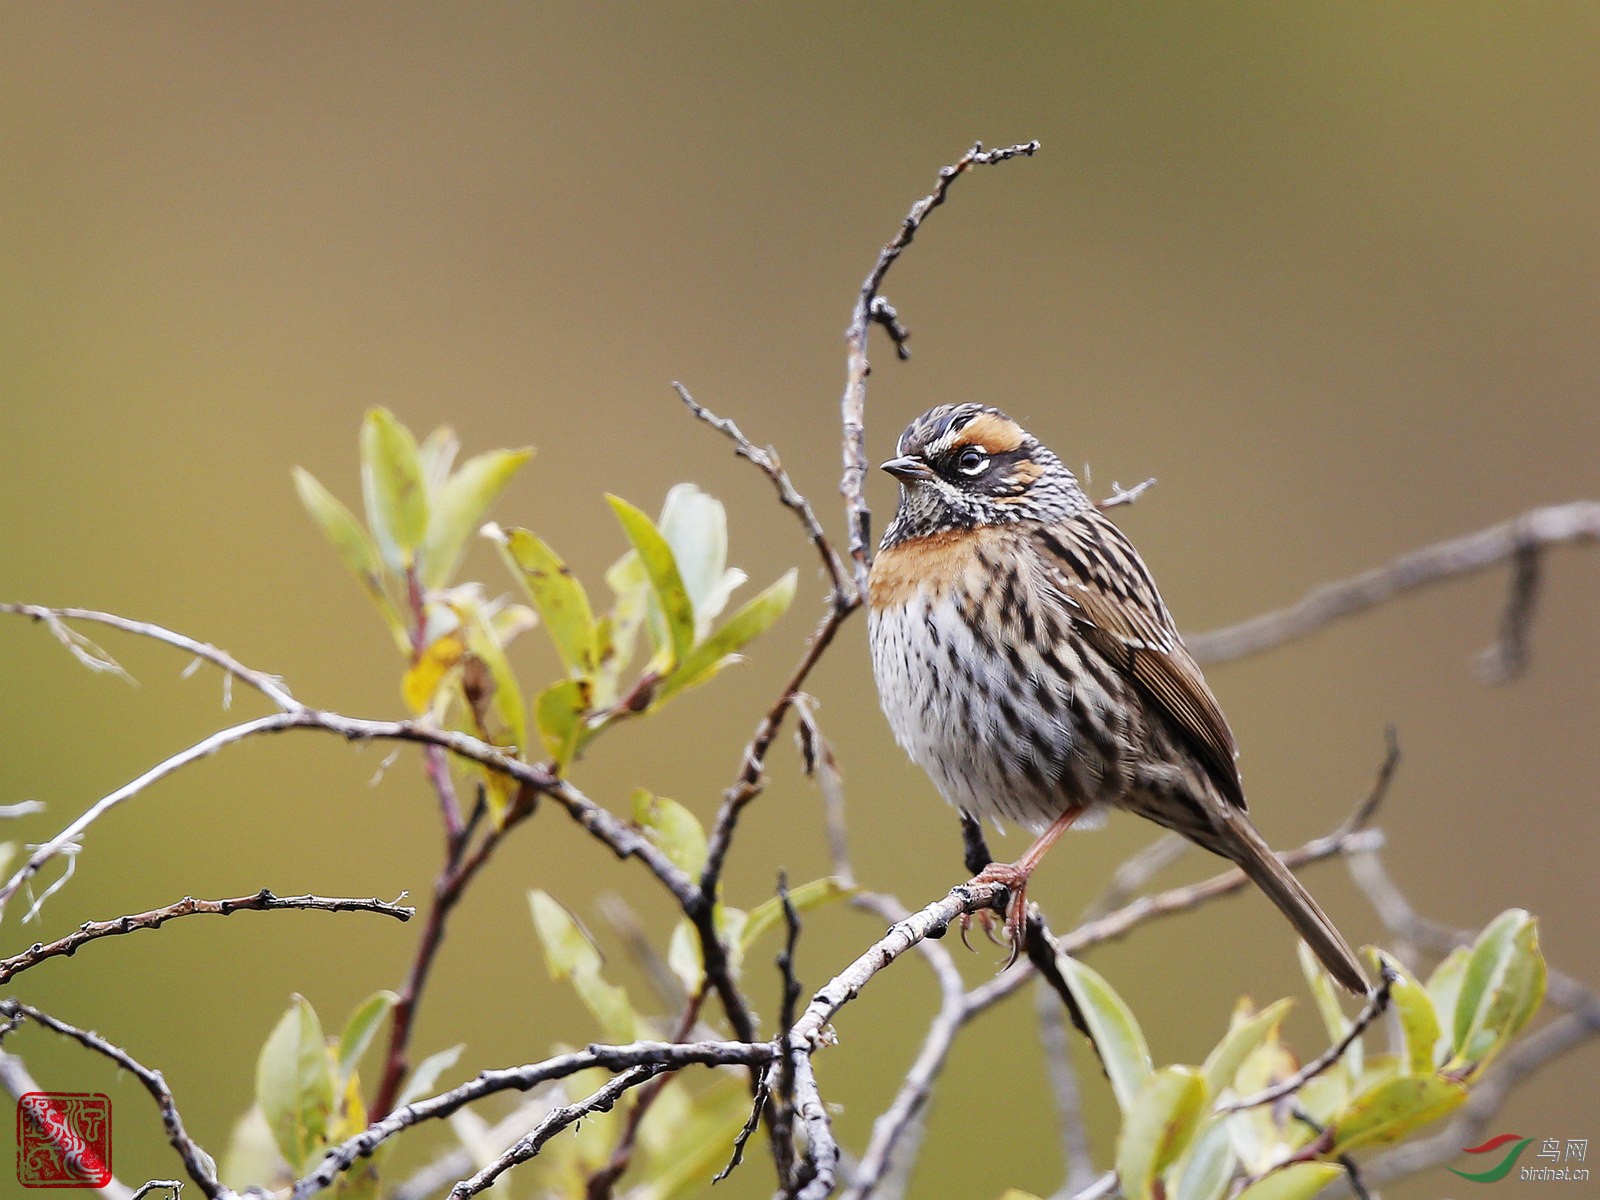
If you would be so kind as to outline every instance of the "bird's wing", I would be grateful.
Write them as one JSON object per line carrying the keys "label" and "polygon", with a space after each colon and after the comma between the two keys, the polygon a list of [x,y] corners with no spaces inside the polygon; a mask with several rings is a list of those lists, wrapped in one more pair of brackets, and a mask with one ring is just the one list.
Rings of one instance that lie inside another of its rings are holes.
{"label": "bird's wing", "polygon": [[1222,797],[1242,810],[1247,807],[1236,763],[1236,743],[1227,722],[1197,663],[1184,645],[1142,559],[1123,533],[1098,511],[1092,509],[1080,516],[1041,528],[1034,535],[1047,567],[1046,575],[1082,635],[1113,663],[1128,673],[1199,758]]}

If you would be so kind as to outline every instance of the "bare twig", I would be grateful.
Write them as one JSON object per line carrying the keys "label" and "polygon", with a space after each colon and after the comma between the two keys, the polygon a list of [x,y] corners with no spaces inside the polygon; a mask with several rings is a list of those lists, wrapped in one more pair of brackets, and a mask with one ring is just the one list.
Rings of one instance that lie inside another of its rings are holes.
{"label": "bare twig", "polygon": [[1320,1055],[1283,1080],[1258,1092],[1218,1107],[1217,1112],[1232,1113],[1271,1103],[1295,1093],[1307,1083],[1334,1065],[1388,1007],[1392,987],[1397,977],[1395,970],[1386,960],[1382,962],[1380,982],[1341,1038]]}
{"label": "bare twig", "polygon": [[83,1030],[14,999],[0,1000],[0,1013],[9,1018],[23,1017],[77,1042],[86,1048],[109,1059],[134,1076],[158,1104],[170,1144],[178,1154],[188,1175],[210,1200],[233,1200],[235,1194],[221,1183],[215,1172],[214,1160],[194,1142],[187,1132],[173,1096],[160,1071],[145,1067],[124,1050],[91,1031]]}
{"label": "bare twig", "polygon": [[596,1045],[525,1066],[482,1072],[477,1078],[448,1091],[395,1109],[340,1145],[330,1149],[320,1165],[293,1185],[293,1200],[304,1200],[329,1186],[358,1159],[371,1154],[379,1145],[406,1129],[425,1122],[445,1118],[467,1105],[492,1094],[511,1090],[524,1091],[598,1066],[623,1073],[642,1066],[654,1071],[677,1070],[690,1065],[760,1066],[772,1061],[778,1051],[772,1043],[709,1042],[644,1042],[621,1045]]}
{"label": "bare twig", "polygon": [[[807,1143],[801,1165],[801,1174],[795,1181],[800,1185],[791,1192],[796,1200],[823,1200],[834,1191],[840,1150],[832,1131],[830,1119],[818,1086],[810,1053],[802,1053],[795,1057],[794,1103],[806,1135]],[[789,1188],[779,1194],[789,1195]]]}
{"label": "bare twig", "polygon": [[796,488],[780,461],[776,449],[770,445],[762,449],[751,442],[732,419],[718,416],[697,402],[681,383],[674,381],[672,387],[694,416],[725,435],[734,443],[736,454],[748,460],[767,476],[776,489],[780,502],[795,513],[812,545],[816,548],[831,586],[835,603],[856,604],[860,598],[851,599],[852,587],[845,565],[837,553],[809,502]]}
{"label": "bare twig", "polygon": [[854,563],[857,591],[865,596],[870,558],[870,512],[865,499],[864,484],[868,464],[865,449],[865,411],[866,385],[871,369],[868,353],[868,336],[872,323],[884,324],[903,359],[908,335],[894,309],[878,296],[888,272],[913,239],[930,213],[944,203],[955,180],[974,166],[995,164],[1019,156],[1031,156],[1040,146],[1036,140],[995,150],[985,151],[980,142],[954,163],[941,169],[934,190],[914,204],[894,237],[884,246],[860,290],[846,331],[847,375],[841,401],[841,420],[843,435],[843,470],[841,488],[847,512],[850,556]]}
{"label": "bare twig", "polygon": [[[1192,653],[1203,664],[1230,661],[1302,638],[1335,620],[1358,613],[1415,589],[1471,573],[1530,554],[1533,548],[1600,540],[1600,501],[1579,501],[1535,510],[1461,538],[1433,543],[1394,559],[1388,564],[1342,581],[1318,586],[1292,606],[1186,639]],[[1519,617],[1518,641],[1525,639],[1526,613]]]}
{"label": "bare twig", "polygon": [[524,762],[509,755],[505,750],[460,731],[435,728],[419,722],[362,719],[300,706],[295,711],[273,714],[222,730],[170,757],[94,804],[64,830],[38,848],[0,889],[0,907],[46,863],[77,839],[88,826],[111,809],[188,764],[257,734],[309,729],[335,734],[353,742],[390,740],[436,746],[516,780],[538,794],[548,796],[619,858],[638,857],[686,909],[699,903],[695,883],[648,838],[581,793],[570,782],[553,774],[546,765]]}
{"label": "bare twig", "polygon": [[1063,1182],[1058,1194],[1065,1196],[1089,1186],[1094,1180],[1093,1166],[1076,1074],[1071,1063],[1062,1006],[1055,991],[1042,981],[1035,989],[1037,1017],[1047,1076],[1055,1105],[1063,1166]]}
{"label": "bare twig", "polygon": [[550,1138],[568,1126],[593,1113],[610,1111],[619,1097],[629,1089],[646,1082],[661,1070],[658,1065],[640,1065],[618,1075],[584,1099],[552,1110],[535,1128],[492,1162],[471,1177],[456,1184],[450,1192],[451,1200],[464,1200],[488,1188],[506,1171],[536,1156]]}
{"label": "bare twig", "polygon": [[87,922],[74,932],[49,944],[37,943],[22,953],[0,960],[0,985],[49,958],[73,955],[83,944],[100,938],[157,928],[173,918],[202,914],[226,916],[238,911],[266,911],[284,909],[305,909],[338,912],[365,911],[378,913],[406,921],[414,914],[415,909],[375,899],[334,898],[311,895],[280,897],[265,888],[256,894],[220,900],[204,900],[187,897],[173,904],[143,913],[127,915],[110,921]]}
{"label": "bare twig", "polygon": [[[278,677],[246,667],[221,649],[152,623],[137,621],[109,613],[79,608],[57,608],[13,602],[0,602],[0,613],[19,615],[44,623],[60,642],[94,669],[104,670],[106,661],[88,662],[76,637],[66,625],[67,621],[92,622],[169,645],[211,663],[259,692],[282,710],[290,711],[303,707]],[[111,669],[121,670],[111,662]]]}
{"label": "bare twig", "polygon": [[1512,580],[1500,625],[1500,639],[1480,655],[1479,666],[1487,680],[1494,683],[1507,682],[1519,675],[1526,666],[1529,655],[1528,640],[1541,583],[1541,551],[1537,543],[1526,541],[1519,545],[1513,558]]}
{"label": "bare twig", "polygon": [[1157,482],[1153,476],[1130,488],[1123,488],[1120,484],[1113,482],[1111,494],[1105,499],[1096,503],[1096,507],[1101,511],[1105,511],[1136,502],[1143,494]]}

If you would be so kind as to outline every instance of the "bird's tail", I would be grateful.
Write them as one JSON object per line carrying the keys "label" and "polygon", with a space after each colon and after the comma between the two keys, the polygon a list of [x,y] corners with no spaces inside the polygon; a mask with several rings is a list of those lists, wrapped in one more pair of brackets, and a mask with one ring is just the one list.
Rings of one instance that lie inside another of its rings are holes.
{"label": "bird's tail", "polygon": [[1343,986],[1357,995],[1366,995],[1371,986],[1353,950],[1315,900],[1275,854],[1244,814],[1236,811],[1228,812],[1226,819],[1227,836],[1219,839],[1218,849],[1235,862],[1254,883],[1275,903],[1335,979]]}

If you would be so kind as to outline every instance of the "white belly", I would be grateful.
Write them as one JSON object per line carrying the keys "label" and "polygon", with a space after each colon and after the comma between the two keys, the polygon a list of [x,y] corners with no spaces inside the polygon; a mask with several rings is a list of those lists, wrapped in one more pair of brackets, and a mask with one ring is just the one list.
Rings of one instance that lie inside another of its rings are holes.
{"label": "white belly", "polygon": [[870,618],[872,658],[881,702],[898,744],[928,773],[948,802],[981,818],[1004,818],[1038,832],[1071,805],[1093,802],[1099,789],[1084,773],[1088,765],[1076,753],[1063,683],[1033,645],[1012,647],[1024,668],[1020,675],[1009,654],[994,654],[977,644],[948,594],[929,605],[923,594],[902,607],[872,611]]}

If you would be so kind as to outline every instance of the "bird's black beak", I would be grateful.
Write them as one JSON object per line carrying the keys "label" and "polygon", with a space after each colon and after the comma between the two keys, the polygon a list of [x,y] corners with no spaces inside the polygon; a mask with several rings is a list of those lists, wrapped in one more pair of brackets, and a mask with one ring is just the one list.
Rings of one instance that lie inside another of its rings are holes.
{"label": "bird's black beak", "polygon": [[934,473],[922,458],[912,455],[905,455],[888,460],[881,464],[881,468],[899,480],[908,483],[934,478]]}

